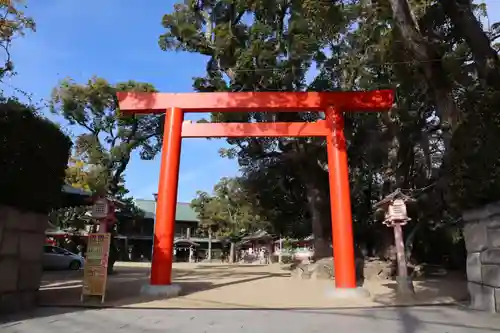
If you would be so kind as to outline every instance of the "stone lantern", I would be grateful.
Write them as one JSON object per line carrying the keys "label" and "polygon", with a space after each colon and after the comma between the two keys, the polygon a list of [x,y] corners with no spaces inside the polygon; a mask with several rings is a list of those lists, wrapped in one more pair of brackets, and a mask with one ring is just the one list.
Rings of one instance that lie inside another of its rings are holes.
{"label": "stone lantern", "polygon": [[408,274],[404,240],[403,235],[402,226],[408,223],[412,219],[408,217],[407,208],[407,203],[415,202],[416,200],[402,193],[400,189],[398,189],[387,196],[382,200],[374,205],[378,212],[382,211],[384,214],[384,218],[383,223],[387,226],[393,228],[394,234],[394,241],[397,257],[397,274],[398,294],[404,297],[413,296],[414,293],[413,284]]}

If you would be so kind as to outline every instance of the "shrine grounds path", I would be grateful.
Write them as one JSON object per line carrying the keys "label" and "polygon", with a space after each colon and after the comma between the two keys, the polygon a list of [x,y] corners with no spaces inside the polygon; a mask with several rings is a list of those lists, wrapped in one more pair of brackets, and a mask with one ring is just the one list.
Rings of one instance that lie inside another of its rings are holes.
{"label": "shrine grounds path", "polygon": [[361,332],[380,333],[422,333],[479,333],[500,332],[500,316],[484,313],[474,312],[451,306],[431,306],[426,307],[375,308],[365,309],[329,309],[235,310],[227,309],[213,310],[193,309],[187,310],[165,309],[145,309],[115,308],[101,309],[41,308],[30,317],[12,318],[0,324],[0,332],[5,333],[63,333],[98,332],[120,333],[159,332],[194,333],[200,332],[213,333],[274,333],[278,332],[295,333],[314,333],[318,332],[353,333]]}
{"label": "shrine grounds path", "polygon": [[[182,287],[182,295],[174,299],[148,298],[140,295],[140,288],[149,281],[149,263],[117,263],[116,268],[117,273],[109,277],[105,305],[115,307],[152,308],[176,308],[180,309],[201,308],[239,308],[244,309],[267,308],[333,308],[387,306],[406,304],[418,305],[423,304],[449,304],[466,299],[467,295],[466,281],[451,277],[430,279],[415,282],[416,298],[411,302],[404,302],[397,299],[395,294],[396,282],[387,280],[366,280],[363,287],[370,292],[371,297],[366,299],[340,300],[330,297],[334,283],[329,280],[298,280],[291,277],[286,267],[278,264],[264,265],[195,264],[179,263],[174,264],[174,282]],[[47,306],[82,306],[80,299],[82,272],[49,272],[44,274],[40,295],[40,302]],[[99,299],[90,299],[83,304],[87,306],[101,306]]]}
{"label": "shrine grounds path", "polygon": [[442,279],[431,279],[416,282],[416,298],[411,302],[402,302],[395,297],[395,282],[384,280],[366,281],[364,286],[371,294],[370,298],[354,300],[341,300],[332,298],[330,294],[333,289],[332,281],[297,280],[290,277],[290,273],[278,265],[262,266],[256,265],[174,264],[174,281],[183,287],[182,295],[173,299],[163,299],[145,298],[139,294],[140,287],[148,281],[149,264],[117,263],[117,274],[110,277],[106,302],[102,306],[98,299],[80,303],[82,272],[49,272],[44,274],[40,294],[41,307],[34,312],[0,318],[0,333],[48,332],[53,333],[61,332],[68,333],[90,331],[129,332],[263,332],[323,332],[327,331],[344,332],[402,332],[406,333],[427,332],[500,332],[500,316],[468,310],[461,302],[466,294],[466,286],[462,280],[449,277]]}

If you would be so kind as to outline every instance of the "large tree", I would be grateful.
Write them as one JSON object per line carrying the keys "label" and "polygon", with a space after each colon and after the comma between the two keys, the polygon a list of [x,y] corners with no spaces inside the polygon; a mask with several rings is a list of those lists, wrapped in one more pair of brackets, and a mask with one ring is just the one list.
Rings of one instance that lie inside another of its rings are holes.
{"label": "large tree", "polygon": [[52,111],[64,117],[71,126],[75,126],[78,130],[75,145],[75,156],[88,167],[87,177],[90,177],[89,182],[93,184],[93,190],[107,193],[116,196],[123,197],[127,192],[124,186],[124,176],[133,151],[139,150],[141,159],[152,159],[161,150],[162,132],[161,116],[155,115],[133,116],[124,116],[119,113],[116,91],[153,92],[157,90],[150,84],[131,81],[115,84],[111,84],[103,78],[94,77],[84,84],[80,84],[72,80],[64,80],[53,91],[50,107]]}
{"label": "large tree", "polygon": [[214,235],[229,240],[231,245],[230,250],[230,262],[234,262],[235,252],[235,244],[243,235],[266,227],[267,223],[254,211],[253,207],[249,201],[246,192],[238,178],[222,178],[214,187],[213,194],[209,194],[205,192],[199,191],[196,198],[192,199],[191,206],[197,213],[200,220],[201,229],[206,231],[210,238]]}
{"label": "large tree", "polygon": [[[496,35],[481,29],[479,16],[485,14],[484,9],[464,0],[434,1],[380,0],[376,1],[234,1],[193,1],[183,5],[176,5],[173,12],[164,16],[163,25],[166,30],[159,42],[162,49],[199,53],[208,57],[206,75],[193,80],[196,91],[323,91],[389,88],[396,90],[396,103],[388,114],[346,114],[346,132],[349,157],[353,212],[357,240],[390,244],[388,229],[373,223],[373,204],[398,187],[417,197],[419,208],[409,234],[422,240],[453,215],[468,202],[479,205],[481,197],[470,201],[472,193],[488,193],[491,201],[500,196],[494,181],[488,182],[487,191],[475,191],[472,185],[485,182],[471,181],[485,170],[485,177],[494,176],[499,155],[480,138],[481,128],[489,128],[492,137],[498,127],[494,112],[496,103],[495,74],[497,57],[489,46]],[[233,147],[222,152],[225,156],[237,158],[242,168],[244,183],[261,215],[272,217],[271,221],[280,232],[303,232],[304,228],[293,229],[286,225],[287,214],[295,217],[290,225],[297,227],[311,223],[317,248],[326,255],[330,221],[324,141],[315,139],[296,139],[247,138],[228,141]],[[261,113],[220,114],[212,114],[212,121],[226,122],[313,121],[323,116],[317,113],[287,114]],[[479,151],[491,161],[487,169],[472,159],[472,152]],[[466,17],[472,30],[465,31],[459,14]],[[414,241],[424,251],[428,251],[424,241]],[[316,69],[312,80],[307,79],[314,65]],[[466,157],[467,163],[457,163]],[[470,144],[465,150],[464,140]]]}
{"label": "large tree", "polygon": [[[132,152],[138,150],[142,159],[152,159],[161,148],[162,134],[162,116],[155,115],[135,116],[123,116],[120,112],[116,95],[117,91],[152,92],[157,91],[151,84],[132,81],[112,84],[102,78],[93,77],[84,84],[80,84],[70,79],[62,81],[53,91],[50,107],[53,112],[58,114],[68,121],[69,125],[77,128],[74,152],[74,156],[86,166],[86,179],[92,191],[101,195],[105,194],[119,199],[128,203],[129,210],[136,211],[131,197],[126,197],[128,192],[124,183],[124,175],[131,158]],[[118,253],[113,242],[110,251],[108,268],[111,273]],[[65,215],[72,214],[66,211]]]}
{"label": "large tree", "polygon": [[[199,53],[209,56],[206,76],[195,79],[194,88],[198,91],[299,91],[307,89],[306,74],[314,61],[325,58],[324,49],[325,43],[341,31],[346,31],[349,15],[338,5],[325,2],[281,1],[252,2],[240,1],[193,1],[186,5],[176,5],[174,13],[164,16],[163,24],[167,31],[160,39],[160,46],[166,50],[180,50]],[[322,143],[312,139],[263,139],[246,138],[227,140],[236,148],[225,153],[230,156],[237,156],[245,173],[272,167],[279,159],[284,159],[298,167],[296,173],[305,187],[309,215],[315,235],[316,249],[328,256],[329,248],[327,244],[329,220],[326,192],[319,189],[326,179],[317,163],[318,146],[321,150]],[[250,113],[228,114],[212,114],[212,121],[226,122],[231,121],[297,121],[318,119],[318,113]]]}

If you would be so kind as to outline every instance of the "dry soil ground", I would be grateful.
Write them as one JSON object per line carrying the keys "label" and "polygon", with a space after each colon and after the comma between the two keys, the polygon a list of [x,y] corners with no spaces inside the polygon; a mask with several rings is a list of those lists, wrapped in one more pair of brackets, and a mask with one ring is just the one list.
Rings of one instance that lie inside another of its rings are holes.
{"label": "dry soil ground", "polygon": [[[404,304],[437,304],[459,302],[466,299],[467,291],[465,282],[456,278],[443,278],[429,279],[415,282],[416,297],[412,302],[398,300],[395,291],[395,281],[384,280],[365,281],[364,288],[368,290],[371,298],[346,300],[332,298],[331,294],[334,289],[333,281],[297,280],[290,277],[290,272],[279,265],[234,265],[212,264],[174,264],[174,282],[182,286],[182,293],[179,297],[171,299],[145,297],[140,295],[141,286],[148,283],[149,264],[137,263],[118,263],[116,267],[117,273],[109,277],[105,306],[141,308],[220,309],[256,309],[339,308],[384,306]],[[83,272],[47,272],[43,278],[40,295],[40,304],[54,306],[80,306],[81,278]],[[100,306],[98,299],[86,301],[84,305]]]}

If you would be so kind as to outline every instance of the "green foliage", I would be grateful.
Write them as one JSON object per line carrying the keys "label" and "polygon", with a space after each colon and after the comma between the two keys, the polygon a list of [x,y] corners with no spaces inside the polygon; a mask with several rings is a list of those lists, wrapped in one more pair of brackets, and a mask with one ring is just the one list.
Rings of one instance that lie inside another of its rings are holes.
{"label": "green foliage", "polygon": [[495,144],[500,141],[500,112],[496,112],[500,106],[500,94],[496,92],[475,92],[468,98],[470,102],[463,106],[467,108],[467,115],[455,133],[452,143],[449,159],[446,164],[449,183],[447,190],[447,197],[450,205],[457,210],[481,207],[486,204],[500,200],[500,145]]}
{"label": "green foliage", "polygon": [[[70,79],[64,80],[53,91],[50,105],[51,111],[60,115],[68,122],[71,127],[77,127],[79,133],[76,137],[75,148],[67,170],[65,181],[69,185],[96,193],[102,194],[106,193],[126,204],[117,215],[140,216],[141,212],[134,204],[131,197],[127,197],[128,192],[124,183],[124,176],[133,151],[138,149],[142,159],[152,159],[161,148],[162,132],[162,116],[153,115],[139,116],[124,116],[120,114],[116,93],[120,91],[153,92],[157,90],[150,84],[130,81],[112,84],[101,78],[93,77],[84,84],[77,83]],[[52,212],[51,217],[56,225],[62,228],[80,229],[90,221],[83,216],[86,211],[86,207],[74,207]]]}
{"label": "green foliage", "polygon": [[152,159],[161,150],[162,130],[162,116],[156,115],[134,116],[121,116],[115,92],[122,91],[149,92],[157,91],[151,84],[132,81],[118,83],[113,85],[101,78],[94,77],[85,84],[79,84],[70,79],[62,81],[58,87],[53,90],[51,105],[51,110],[65,118],[70,125],[78,127],[84,133],[77,135],[74,154],[75,159],[85,164],[86,170],[86,181],[93,192],[105,192],[122,197],[128,192],[124,186],[124,174],[133,151],[138,149],[142,159]]}
{"label": "green foliage", "polygon": [[88,212],[90,207],[86,206],[77,206],[75,207],[65,207],[53,210],[48,214],[48,219],[51,224],[57,227],[62,230],[68,230],[79,231],[84,230],[87,225],[91,222],[87,217],[86,219],[84,214]]}
{"label": "green foliage", "polygon": [[0,81],[5,76],[14,72],[14,64],[11,58],[10,49],[11,44],[15,38],[24,36],[27,31],[35,31],[35,23],[33,19],[25,15],[22,9],[27,7],[22,1],[16,0],[10,1],[0,1],[0,44],[1,48],[4,53],[4,64],[0,68]]}
{"label": "green foliage", "polygon": [[284,236],[293,237],[308,237],[312,232],[310,215],[307,208],[307,199],[305,190],[299,173],[300,171],[295,164],[278,161],[272,163],[262,164],[257,168],[245,171],[241,180],[242,185],[245,189],[248,202],[259,215],[264,219],[270,222],[273,233]]}
{"label": "green foliage", "polygon": [[94,179],[90,174],[91,170],[89,170],[87,165],[82,161],[74,158],[70,158],[66,172],[65,183],[70,186],[87,191],[91,191],[93,189],[98,188],[98,186],[90,182]]}
{"label": "green foliage", "polygon": [[0,153],[0,186],[2,190],[0,196],[0,203],[13,206],[27,210],[46,213],[60,203],[66,168],[72,144],[70,138],[63,134],[57,125],[46,119],[40,117],[30,108],[12,99],[5,99],[0,102]]}
{"label": "green foliage", "polygon": [[214,187],[213,195],[199,191],[196,198],[192,200],[191,206],[197,213],[200,220],[200,225],[203,230],[209,230],[216,236],[229,238],[232,242],[236,241],[247,232],[251,232],[263,228],[267,225],[266,221],[262,221],[259,215],[255,214],[251,205],[246,198],[246,194],[238,178],[222,178]]}
{"label": "green foliage", "polygon": [[282,243],[283,249],[289,251],[293,249],[293,242],[289,239],[287,238],[282,241]]}
{"label": "green foliage", "polygon": [[[209,56],[206,76],[194,79],[194,88],[199,92],[214,91],[296,91],[307,90],[306,73],[312,67],[313,61],[321,61],[326,58],[324,46],[341,31],[345,31],[350,17],[350,5],[312,1],[297,2],[267,1],[248,2],[242,1],[216,1],[199,4],[176,5],[173,13],[164,16],[163,22],[166,32],[159,38],[160,47],[165,50],[179,50],[198,53]],[[242,168],[248,199],[254,206],[254,212],[273,222],[273,229],[287,233],[297,232],[303,234],[310,230],[310,221],[314,221],[316,231],[323,228],[319,224],[324,222],[327,229],[329,224],[323,207],[319,218],[316,210],[311,213],[307,206],[304,185],[307,175],[323,173],[317,164],[323,142],[319,139],[267,138],[228,139],[233,148],[222,152],[224,156],[237,158]],[[314,121],[320,117],[316,112],[300,113],[214,113],[210,120],[218,122]],[[306,181],[315,183],[308,188],[319,186],[326,178],[320,176]],[[326,192],[320,192],[321,197],[315,196],[316,201],[324,201]],[[290,197],[300,200],[294,202]]]}
{"label": "green foliage", "polygon": [[[417,237],[415,244],[421,244],[429,234],[448,226],[459,210],[499,198],[497,148],[487,141],[495,142],[500,131],[496,115],[499,105],[490,98],[491,91],[498,91],[500,70],[498,54],[488,45],[498,39],[497,23],[489,33],[482,30],[481,19],[486,13],[484,6],[462,1],[412,1],[408,0],[366,1],[220,1],[192,1],[174,6],[174,10],[163,18],[164,33],[159,40],[161,49],[198,53],[208,57],[205,75],[194,79],[193,86],[196,91],[317,91],[394,89],[398,98],[389,113],[353,113],[345,115],[346,137],[348,149],[354,226],[358,243],[370,243],[371,248],[390,244],[392,237],[386,228],[373,221],[373,204],[399,187],[414,195],[418,201],[418,209],[406,230]],[[239,138],[226,140],[232,147],[221,151],[221,156],[238,159],[243,174],[239,179],[253,213],[272,223],[273,231],[292,236],[303,236],[312,230],[316,239],[329,237],[330,216],[325,141],[314,138]],[[213,113],[210,119],[215,122],[315,121],[323,116],[315,112],[269,113]],[[480,91],[490,91],[487,96],[481,96]],[[450,194],[443,200],[443,190]]]}

